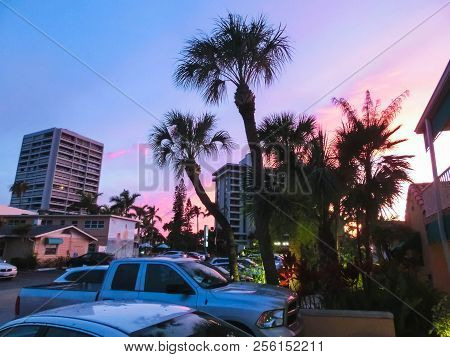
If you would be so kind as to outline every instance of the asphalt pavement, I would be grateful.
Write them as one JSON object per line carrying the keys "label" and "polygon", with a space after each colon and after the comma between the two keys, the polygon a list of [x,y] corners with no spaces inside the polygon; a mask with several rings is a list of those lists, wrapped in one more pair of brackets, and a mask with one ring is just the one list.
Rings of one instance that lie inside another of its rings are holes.
{"label": "asphalt pavement", "polygon": [[14,311],[16,299],[19,292],[22,287],[35,285],[46,284],[51,282],[63,273],[60,269],[55,271],[43,271],[45,272],[29,271],[19,272],[15,278],[11,280],[6,280],[0,279],[0,325],[14,319],[15,315]]}

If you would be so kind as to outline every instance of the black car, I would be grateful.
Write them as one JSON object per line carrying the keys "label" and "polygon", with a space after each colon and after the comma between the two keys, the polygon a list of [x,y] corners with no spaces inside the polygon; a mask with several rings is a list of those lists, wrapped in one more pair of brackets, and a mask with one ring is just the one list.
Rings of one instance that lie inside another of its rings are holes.
{"label": "black car", "polygon": [[112,260],[114,259],[114,255],[108,253],[95,252],[89,253],[82,255],[78,257],[70,258],[68,262],[68,267],[80,267],[84,265],[88,266],[101,265],[109,265]]}

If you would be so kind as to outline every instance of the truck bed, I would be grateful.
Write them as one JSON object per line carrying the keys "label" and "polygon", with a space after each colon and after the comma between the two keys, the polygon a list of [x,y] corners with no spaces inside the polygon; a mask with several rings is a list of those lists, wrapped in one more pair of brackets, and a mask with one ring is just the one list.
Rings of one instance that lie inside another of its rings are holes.
{"label": "truck bed", "polygon": [[102,284],[84,283],[49,283],[51,284],[46,284],[27,287],[22,288],[19,295],[20,301],[19,316],[25,316],[36,312],[53,308],[85,302],[95,301]]}

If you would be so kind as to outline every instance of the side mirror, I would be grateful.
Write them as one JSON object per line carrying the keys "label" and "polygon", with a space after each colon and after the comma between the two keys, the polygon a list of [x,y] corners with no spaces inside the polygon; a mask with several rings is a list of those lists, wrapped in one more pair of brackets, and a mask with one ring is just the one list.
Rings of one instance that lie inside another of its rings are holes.
{"label": "side mirror", "polygon": [[185,284],[168,284],[166,287],[166,293],[171,294],[175,294],[192,295],[193,293],[192,289],[188,286]]}

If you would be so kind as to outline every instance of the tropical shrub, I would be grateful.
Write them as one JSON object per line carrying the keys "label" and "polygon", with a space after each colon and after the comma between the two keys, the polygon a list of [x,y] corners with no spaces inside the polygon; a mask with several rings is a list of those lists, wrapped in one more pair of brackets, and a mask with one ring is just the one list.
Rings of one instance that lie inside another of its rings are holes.
{"label": "tropical shrub", "polygon": [[434,329],[430,332],[435,334],[441,337],[450,337],[450,299],[449,295],[445,295],[439,302],[439,303],[432,308],[432,313]]}

